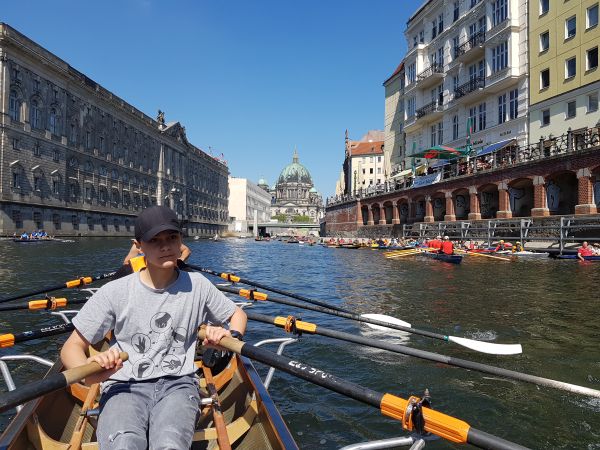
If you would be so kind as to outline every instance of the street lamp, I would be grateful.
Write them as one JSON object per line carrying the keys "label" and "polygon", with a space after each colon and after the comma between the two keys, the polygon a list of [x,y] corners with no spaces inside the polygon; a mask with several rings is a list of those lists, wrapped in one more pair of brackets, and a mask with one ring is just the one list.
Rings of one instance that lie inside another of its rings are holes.
{"label": "street lamp", "polygon": [[357,171],[355,168],[354,173],[353,191],[354,196],[356,196],[356,191],[357,175]]}

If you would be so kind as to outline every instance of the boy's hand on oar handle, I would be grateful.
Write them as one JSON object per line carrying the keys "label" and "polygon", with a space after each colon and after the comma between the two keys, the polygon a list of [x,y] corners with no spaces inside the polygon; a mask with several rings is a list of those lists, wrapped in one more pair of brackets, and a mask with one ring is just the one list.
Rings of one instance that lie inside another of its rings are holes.
{"label": "boy's hand on oar handle", "polygon": [[97,362],[104,370],[100,372],[90,375],[85,378],[85,384],[90,385],[105,381],[123,367],[123,362],[127,359],[122,359],[122,355],[116,347],[114,347],[102,352],[98,353],[88,358],[86,363]]}
{"label": "boy's hand on oar handle", "polygon": [[224,348],[218,345],[223,337],[231,337],[230,331],[222,327],[209,325],[205,325],[203,328],[205,333],[205,337],[203,340],[202,345],[213,348],[216,348],[220,350],[225,350]]}

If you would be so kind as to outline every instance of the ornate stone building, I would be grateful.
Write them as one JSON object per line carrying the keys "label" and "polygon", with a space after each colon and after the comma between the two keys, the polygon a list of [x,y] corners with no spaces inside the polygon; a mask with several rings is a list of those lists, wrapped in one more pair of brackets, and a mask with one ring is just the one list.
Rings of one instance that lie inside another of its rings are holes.
{"label": "ornate stone building", "polygon": [[149,117],[6,24],[0,25],[0,235],[43,228],[51,235],[132,235],[133,221],[142,208],[155,204],[167,204],[176,211],[188,234],[211,236],[226,229],[228,201],[228,167],[193,145],[186,138],[185,128],[178,122],[165,123],[164,114],[160,110],[156,120]]}
{"label": "ornate stone building", "polygon": [[284,215],[288,221],[293,221],[295,217],[302,216],[306,216],[310,217],[310,222],[317,223],[323,217],[324,211],[322,197],[315,188],[310,173],[299,161],[298,154],[294,151],[293,161],[283,169],[273,190],[271,190],[272,199],[271,216]]}

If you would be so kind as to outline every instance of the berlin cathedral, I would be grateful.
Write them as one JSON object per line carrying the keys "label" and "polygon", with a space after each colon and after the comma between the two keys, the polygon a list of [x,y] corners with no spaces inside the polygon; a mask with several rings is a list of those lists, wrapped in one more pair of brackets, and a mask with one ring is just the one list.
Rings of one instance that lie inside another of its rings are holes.
{"label": "berlin cathedral", "polygon": [[261,179],[258,185],[267,191],[271,194],[271,216],[285,216],[287,222],[301,221],[302,217],[309,217],[308,223],[318,223],[320,219],[324,216],[324,210],[322,196],[315,188],[309,171],[299,161],[298,155],[295,149],[292,163],[286,166],[281,172],[275,185],[270,188],[265,180]]}

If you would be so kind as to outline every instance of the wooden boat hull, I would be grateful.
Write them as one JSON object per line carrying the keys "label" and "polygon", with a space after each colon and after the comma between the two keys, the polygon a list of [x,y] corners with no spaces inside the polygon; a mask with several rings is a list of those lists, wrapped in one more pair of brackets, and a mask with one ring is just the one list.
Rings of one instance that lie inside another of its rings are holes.
{"label": "wooden boat hull", "polygon": [[[262,449],[298,449],[297,445],[249,359],[239,356],[235,356],[228,367],[222,372],[214,376],[214,382],[217,389],[230,443],[233,448],[241,450]],[[97,449],[94,426],[80,414],[87,395],[89,403],[94,404],[96,400],[96,392],[91,391],[92,388],[77,384],[27,403],[11,422],[0,437],[0,450],[41,449],[63,450],[88,449]],[[199,424],[195,433],[192,449],[217,449],[217,434],[209,407],[201,410]],[[61,363],[56,363],[47,374],[58,373],[62,368]],[[201,379],[201,391],[208,395],[203,385],[204,379]]]}

